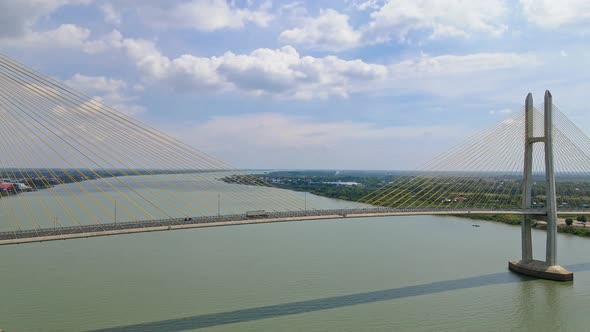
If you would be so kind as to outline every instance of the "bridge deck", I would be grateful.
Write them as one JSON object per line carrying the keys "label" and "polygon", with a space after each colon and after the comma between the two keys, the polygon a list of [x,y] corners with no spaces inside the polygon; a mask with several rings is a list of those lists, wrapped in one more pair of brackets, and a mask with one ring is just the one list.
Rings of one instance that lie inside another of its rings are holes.
{"label": "bridge deck", "polygon": [[[267,217],[259,218],[252,218],[244,214],[183,218],[110,223],[66,227],[48,228],[7,232],[0,232],[0,245],[5,245],[92,237],[147,232],[194,228],[252,224],[327,219],[396,216],[423,215],[454,215],[477,214],[546,215],[546,211],[535,209],[521,209],[507,210],[485,209],[456,210],[450,209],[439,210],[427,209],[402,209],[380,208],[366,208],[364,209],[342,209],[282,212],[269,212]],[[590,214],[590,209],[586,210],[559,211],[560,214]]]}

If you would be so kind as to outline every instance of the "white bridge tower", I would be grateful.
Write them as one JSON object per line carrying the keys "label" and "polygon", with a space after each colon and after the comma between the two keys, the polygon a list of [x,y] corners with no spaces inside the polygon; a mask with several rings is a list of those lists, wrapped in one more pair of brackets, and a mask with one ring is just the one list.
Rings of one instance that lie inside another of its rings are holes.
{"label": "white bridge tower", "polygon": [[531,276],[547,279],[563,281],[573,281],[573,273],[558,265],[556,261],[557,210],[553,146],[553,106],[551,93],[547,90],[544,97],[544,136],[535,138],[533,129],[534,109],[532,96],[529,92],[526,98],[525,107],[525,149],[522,190],[522,209],[531,209],[531,200],[533,180],[533,143],[544,143],[545,160],[546,196],[547,226],[546,261],[533,260],[531,229],[531,216],[524,214],[522,221],[522,260],[509,262],[509,269],[513,271]]}

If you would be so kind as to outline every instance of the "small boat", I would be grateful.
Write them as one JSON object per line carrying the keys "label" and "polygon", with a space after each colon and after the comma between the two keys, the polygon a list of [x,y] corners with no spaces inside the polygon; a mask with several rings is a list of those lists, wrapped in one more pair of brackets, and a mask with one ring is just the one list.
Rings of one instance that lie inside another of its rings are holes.
{"label": "small boat", "polygon": [[472,224],[472,227],[480,227],[480,225],[476,224]]}

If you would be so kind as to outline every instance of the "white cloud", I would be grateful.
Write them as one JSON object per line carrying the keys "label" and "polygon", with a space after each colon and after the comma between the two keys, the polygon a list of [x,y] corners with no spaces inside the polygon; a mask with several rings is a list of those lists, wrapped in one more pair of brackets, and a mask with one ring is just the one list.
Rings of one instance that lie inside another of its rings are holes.
{"label": "white cloud", "polygon": [[493,110],[492,110],[488,113],[491,115],[507,115],[512,113],[513,111],[511,109],[505,108],[507,109]]}
{"label": "white cloud", "polygon": [[6,38],[10,39],[20,37],[31,32],[33,24],[40,18],[63,6],[70,4],[78,4],[87,3],[91,0],[46,0],[42,1],[36,0],[4,0],[0,2],[0,38]]}
{"label": "white cloud", "polygon": [[347,15],[339,13],[331,8],[325,10],[321,10],[319,16],[315,18],[308,18],[304,19],[302,27],[283,31],[279,36],[279,40],[283,43],[301,45],[324,50],[334,50],[336,51],[356,47],[359,43],[361,39],[361,33],[353,29],[348,22],[349,18]]}
{"label": "white cloud", "polygon": [[103,76],[87,76],[78,73],[65,82],[66,84],[77,87],[81,90],[91,93],[110,93],[108,94],[116,93],[123,89],[127,89],[127,85],[124,81],[105,77]]}
{"label": "white cloud", "polygon": [[91,30],[72,24],[63,24],[54,29],[45,31],[30,31],[21,36],[6,38],[0,38],[0,45],[9,47],[28,48],[65,48],[81,50],[91,54],[103,52],[108,50],[122,47],[123,38],[120,32],[116,30],[95,39],[90,38],[91,34]]}
{"label": "white cloud", "polygon": [[362,1],[353,1],[352,3],[352,7],[356,9],[356,10],[363,11],[370,9],[377,9],[381,7],[382,5],[383,0],[366,0]]}
{"label": "white cloud", "polygon": [[143,15],[153,24],[163,27],[182,28],[194,29],[200,31],[213,31],[223,29],[236,29],[243,28],[246,24],[251,23],[265,28],[273,18],[269,11],[272,2],[265,2],[256,9],[244,8],[240,8],[235,5],[233,1],[229,3],[225,0],[192,0],[177,4],[169,8],[144,7],[142,11]]}
{"label": "white cloud", "polygon": [[590,22],[590,2],[586,0],[571,0],[563,1],[541,0],[520,0],[526,18],[531,22],[544,28],[556,28],[564,26]]}
{"label": "white cloud", "polygon": [[[60,7],[70,4],[88,4],[93,0],[53,0],[41,1],[31,0],[13,1],[0,1],[0,45],[10,47],[33,48],[65,48],[80,49],[88,53],[97,53],[109,49],[121,47],[122,37],[117,30],[93,40],[90,39],[91,33],[89,29],[73,24],[64,24],[52,29],[41,31],[33,29],[34,23],[40,18],[46,16]],[[144,14],[146,19],[155,25],[163,27],[189,28],[201,31],[210,31],[227,28],[241,28],[249,23],[265,27],[273,19],[269,11],[272,2],[264,2],[257,9],[239,8],[233,3],[228,3],[224,0],[194,0],[175,4],[170,7],[157,7],[163,3],[151,3],[130,1],[114,4],[107,2],[98,5],[104,16],[105,22],[117,25],[121,23],[121,9],[137,7],[137,12]]]}
{"label": "white cloud", "polygon": [[120,25],[121,23],[121,15],[119,11],[110,3],[104,3],[99,7],[102,12],[103,13],[105,22],[108,23],[116,25]]}
{"label": "white cloud", "polygon": [[353,2],[351,6],[357,10],[366,10],[371,9],[370,18],[366,24],[354,27],[349,24],[349,16],[338,12],[332,9],[321,10],[319,16],[303,18],[298,22],[297,27],[283,31],[278,39],[282,42],[322,50],[340,51],[368,44],[378,44],[385,43],[393,39],[404,42],[411,41],[410,34],[414,32],[421,33],[426,32],[426,38],[419,35],[415,39],[469,38],[479,35],[498,37],[506,31],[508,27],[503,23],[509,8],[504,0],[473,1],[453,0],[389,0],[384,2],[376,1]]}
{"label": "white cloud", "polygon": [[368,88],[367,84],[379,82],[387,77],[387,66],[366,63],[360,60],[343,60],[333,56],[318,58],[307,56],[301,56],[292,46],[286,46],[279,49],[258,49],[248,54],[241,55],[228,52],[218,57],[199,57],[191,55],[184,55],[171,59],[161,54],[152,42],[143,40],[125,39],[123,43],[131,60],[135,62],[141,73],[149,80],[164,81],[178,90],[203,91],[237,91],[251,95],[271,95],[279,97],[307,99],[314,98],[324,98],[334,96],[346,97],[350,94]]}
{"label": "white cloud", "polygon": [[372,20],[366,29],[367,38],[375,42],[382,42],[388,40],[397,35],[398,39],[405,40],[411,31],[430,31],[430,38],[462,36],[467,37],[477,34],[485,34],[493,36],[500,36],[507,28],[502,22],[507,12],[507,7],[504,0],[473,1],[453,0],[390,0],[378,10],[371,13]]}
{"label": "white cloud", "polygon": [[[105,36],[100,40],[109,40],[105,44],[124,49],[146,81],[153,83],[164,83],[178,91],[204,94],[236,92],[254,96],[270,96],[280,98],[308,99],[337,97],[346,98],[352,94],[361,93],[379,94],[388,90],[397,93],[425,92],[436,95],[460,96],[472,92],[483,91],[498,83],[497,77],[514,79],[521,73],[541,64],[536,55],[516,53],[481,53],[462,55],[423,56],[390,64],[374,64],[358,60],[345,60],[335,56],[316,57],[300,55],[294,47],[288,45],[278,49],[257,49],[247,54],[238,54],[227,52],[220,56],[203,57],[187,54],[172,58],[163,55],[152,41],[124,38],[116,32],[109,36]],[[474,75],[479,75],[483,78],[473,85]]]}
{"label": "white cloud", "polygon": [[100,38],[93,40],[86,40],[80,47],[87,53],[93,54],[103,52],[112,49],[122,48],[123,44],[123,37],[121,33],[117,30],[113,30],[113,31],[100,37]]}
{"label": "white cloud", "polygon": [[55,29],[41,32],[37,32],[31,31],[21,36],[0,39],[0,44],[12,47],[22,47],[29,48],[33,47],[46,48],[82,48],[84,44],[90,35],[90,30],[71,24],[63,24]]}
{"label": "white cloud", "polygon": [[291,2],[283,3],[278,7],[277,14],[283,20],[286,18],[298,18],[306,16],[308,12],[303,1],[299,0],[296,0]]}
{"label": "white cloud", "polygon": [[75,89],[90,95],[96,100],[117,110],[128,115],[135,115],[144,111],[145,107],[131,103],[138,98],[133,95],[128,87],[127,83],[122,80],[114,79],[101,76],[88,76],[77,73],[68,80],[64,82]]}
{"label": "white cloud", "polygon": [[[332,167],[339,161],[351,168],[391,169],[394,164],[399,166],[398,158],[410,149],[415,149],[417,144],[426,141],[445,141],[454,140],[468,134],[470,130],[462,127],[454,126],[380,126],[374,123],[345,121],[319,122],[309,117],[295,116],[276,113],[254,113],[239,115],[214,117],[203,123],[172,130],[178,138],[195,146],[216,152],[224,157],[246,167]],[[409,164],[423,161],[422,159],[410,158],[404,158]],[[299,158],[304,152],[307,158]],[[261,158],[252,158],[253,153]],[[356,157],[351,161],[351,154]]]}
{"label": "white cloud", "polygon": [[[397,94],[423,92],[436,95],[459,96],[470,93],[488,90],[495,84],[505,84],[509,77],[512,81],[543,62],[535,55],[526,53],[479,53],[463,55],[446,55],[434,56],[424,55],[395,63],[387,64],[368,63],[361,60],[345,60],[335,56],[314,57],[301,55],[293,46],[285,46],[278,49],[259,48],[245,55],[227,52],[219,56],[204,57],[187,54],[172,58],[163,55],[152,41],[123,37],[117,30],[97,39],[84,42],[83,49],[91,54],[114,49],[123,49],[147,82],[164,84],[178,91],[204,94],[235,92],[253,96],[270,96],[280,98],[308,99],[337,97],[346,98],[352,94],[361,93],[380,94],[384,91],[392,91]],[[477,84],[472,83],[477,77],[481,77]]]}
{"label": "white cloud", "polygon": [[[7,47],[30,48],[62,48],[81,49],[92,54],[115,46],[111,44],[116,40],[117,34],[121,37],[117,30],[96,40],[90,40],[91,31],[78,25],[65,23],[50,29],[41,31],[33,29],[35,24],[40,18],[45,17],[56,10],[66,5],[89,4],[93,0],[17,0],[0,1],[0,45]],[[108,3],[104,3],[100,7],[105,13],[108,20],[115,20],[115,9]]]}

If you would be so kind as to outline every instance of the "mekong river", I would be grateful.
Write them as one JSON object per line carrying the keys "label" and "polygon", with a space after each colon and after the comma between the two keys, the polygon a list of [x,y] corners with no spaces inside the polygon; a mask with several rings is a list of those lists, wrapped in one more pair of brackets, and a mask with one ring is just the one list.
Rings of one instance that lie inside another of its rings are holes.
{"label": "mekong river", "polygon": [[[506,263],[520,255],[520,227],[453,217],[418,216],[328,220],[209,228],[60,241],[0,247],[0,328],[7,332],[26,331],[352,331],[489,331],[512,330],[547,331],[582,331],[590,329],[590,239],[558,234],[558,262],[575,272],[575,282],[567,283],[528,279],[509,272]],[[308,195],[309,202],[320,207],[346,207],[350,203]],[[545,232],[534,231],[535,258],[544,258]],[[49,194],[40,191],[24,194],[33,197]],[[237,185],[223,184],[227,190],[234,190]],[[276,196],[286,192],[276,189]]]}

